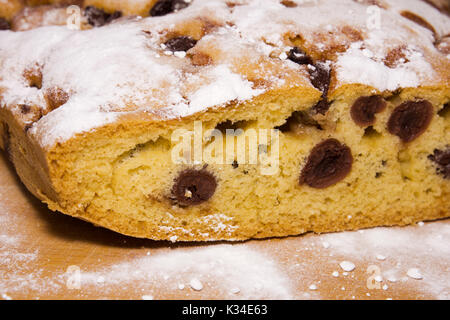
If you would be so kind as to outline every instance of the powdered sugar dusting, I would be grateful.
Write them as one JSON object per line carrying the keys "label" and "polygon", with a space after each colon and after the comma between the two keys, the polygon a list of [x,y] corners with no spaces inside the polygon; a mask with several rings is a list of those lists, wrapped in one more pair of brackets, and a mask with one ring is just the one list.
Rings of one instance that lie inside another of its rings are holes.
{"label": "powdered sugar dusting", "polygon": [[[221,237],[217,235],[225,233],[228,237],[232,237],[234,232],[237,230],[238,226],[235,226],[231,223],[233,222],[233,218],[223,214],[219,213],[204,216],[197,219],[199,224],[203,226],[208,226],[211,232],[207,233],[201,233],[200,235],[206,239],[211,240],[215,240]],[[195,234],[193,230],[181,227],[173,227],[169,225],[162,225],[158,228],[167,234],[172,242],[176,242],[179,238],[175,236],[170,236],[171,234],[180,232],[190,237],[195,237]],[[170,213],[166,213],[169,219],[173,217]]]}
{"label": "powdered sugar dusting", "polygon": [[[288,279],[278,268],[273,260],[268,256],[242,246],[228,245],[213,245],[206,247],[200,247],[195,249],[177,250],[165,253],[157,254],[110,266],[94,272],[83,273],[81,278],[84,285],[94,284],[100,275],[104,277],[107,284],[117,284],[136,281],[153,284],[155,292],[162,288],[177,288],[182,284],[183,290],[187,284],[193,291],[202,291],[212,287],[225,297],[233,294],[234,289],[239,287],[239,297],[251,299],[265,298],[282,299],[289,299],[292,295]],[[153,281],[161,278],[166,280],[161,282]]]}
{"label": "powdered sugar dusting", "polygon": [[[435,74],[430,64],[417,52],[408,56],[410,62],[402,64],[396,68],[390,68],[379,61],[376,61],[373,55],[368,55],[366,51],[361,50],[361,44],[356,43],[344,55],[340,56],[336,64],[336,69],[339,80],[344,83],[354,83],[354,79],[358,79],[359,83],[368,85],[376,88],[381,91],[389,90],[393,91],[399,88],[416,87],[420,85],[423,79],[432,79]],[[384,56],[380,56],[378,60],[382,60]]]}
{"label": "powdered sugar dusting", "polygon": [[[450,270],[449,252],[450,224],[446,221],[425,224],[421,227],[393,228],[381,228],[352,232],[318,235],[314,235],[231,244],[221,244],[168,246],[164,243],[157,245],[150,241],[142,248],[132,239],[122,240],[123,248],[117,245],[119,236],[106,232],[104,244],[93,241],[83,242],[102,231],[87,224],[76,223],[70,218],[59,217],[59,224],[51,228],[63,228],[63,232],[49,233],[47,228],[40,229],[50,211],[34,217],[34,210],[27,200],[17,195],[18,190],[10,185],[0,185],[0,220],[2,227],[0,234],[0,299],[35,298],[83,298],[85,293],[94,298],[121,298],[158,299],[179,298],[275,299],[362,298],[379,298],[380,292],[394,298],[397,292],[409,287],[411,298],[425,297],[429,298],[446,299],[450,298],[450,284],[446,276]],[[372,265],[379,266],[381,273],[373,277],[380,289],[366,289],[367,279],[366,269]],[[226,229],[231,219],[221,215],[212,215],[207,218],[220,230]],[[79,289],[67,289],[72,273],[67,273],[68,268],[74,265],[79,275]],[[68,228],[78,229],[72,236],[68,242],[65,236]],[[343,273],[337,271],[341,263],[344,267]],[[356,288],[362,288],[362,293],[355,293]],[[17,208],[17,202],[24,203]]]}
{"label": "powdered sugar dusting", "polygon": [[243,80],[239,75],[231,73],[230,69],[223,65],[213,68],[210,73],[213,79],[217,79],[213,83],[205,85],[195,92],[194,92],[190,98],[189,108],[192,113],[206,107],[223,104],[230,100],[247,100],[265,91],[261,89],[257,90],[252,88],[252,83],[246,80]]}
{"label": "powdered sugar dusting", "polygon": [[[123,113],[144,112],[165,119],[183,117],[215,107],[242,102],[284,85],[311,86],[307,72],[287,59],[287,53],[292,47],[291,39],[301,39],[306,48],[320,54],[335,72],[337,81],[333,87],[356,83],[371,86],[381,91],[401,88],[434,85],[441,80],[442,70],[449,68],[434,65],[448,63],[448,59],[434,47],[435,39],[450,34],[450,19],[420,0],[382,1],[388,5],[378,8],[380,26],[368,26],[371,12],[366,1],[341,0],[293,1],[294,6],[285,6],[278,0],[250,0],[246,1],[196,0],[190,6],[173,14],[160,17],[122,19],[107,26],[85,31],[70,30],[64,26],[40,28],[24,32],[0,31],[0,69],[1,107],[15,108],[16,104],[31,104],[46,110],[46,102],[43,95],[46,89],[56,86],[66,91],[70,97],[67,103],[34,123],[30,132],[45,147],[68,140],[75,134],[85,132],[117,120]],[[207,21],[208,28],[191,51],[171,53],[162,47],[170,34],[178,34],[185,24],[194,21]],[[37,63],[42,66],[43,88],[39,89],[27,86],[23,78],[24,69]],[[193,65],[191,58],[197,48],[207,48],[214,57],[210,63]],[[405,46],[405,58],[396,66],[388,66],[383,62],[389,52]],[[433,26],[435,33],[400,15],[405,9],[420,16]],[[288,73],[295,70],[301,80],[295,84],[288,80]],[[253,74],[256,79],[248,79],[247,74]]]}
{"label": "powdered sugar dusting", "polygon": [[[415,286],[407,279],[426,280],[420,283],[421,290],[432,292],[437,299],[450,299],[450,278],[443,275],[450,273],[450,245],[450,224],[442,222],[422,225],[416,232],[411,232],[411,228],[378,228],[356,232],[348,232],[323,235],[323,239],[331,244],[332,251],[348,258],[371,260],[376,265],[382,263],[380,276],[390,282],[395,282],[399,281],[405,285]],[[445,270],[444,274],[440,274],[440,270]],[[444,276],[439,281],[440,276]]]}

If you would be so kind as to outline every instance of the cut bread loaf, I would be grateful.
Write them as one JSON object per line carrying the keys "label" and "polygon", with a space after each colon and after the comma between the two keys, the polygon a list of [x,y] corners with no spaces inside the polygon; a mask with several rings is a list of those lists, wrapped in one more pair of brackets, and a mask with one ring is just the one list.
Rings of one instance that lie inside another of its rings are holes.
{"label": "cut bread loaf", "polygon": [[[288,1],[266,0],[219,1],[100,1],[83,5],[80,30],[61,26],[41,26],[56,24],[19,13],[21,18],[6,17],[9,25],[25,31],[0,30],[0,147],[5,150],[26,187],[52,209],[127,235],[158,240],[188,241],[236,240],[349,230],[378,226],[405,225],[420,221],[450,217],[450,19],[438,2],[395,0],[360,1],[346,0]],[[65,3],[56,7],[38,7],[28,11],[30,15],[51,11],[66,16]],[[27,27],[17,21],[39,21]],[[130,14],[151,16],[143,19]]]}

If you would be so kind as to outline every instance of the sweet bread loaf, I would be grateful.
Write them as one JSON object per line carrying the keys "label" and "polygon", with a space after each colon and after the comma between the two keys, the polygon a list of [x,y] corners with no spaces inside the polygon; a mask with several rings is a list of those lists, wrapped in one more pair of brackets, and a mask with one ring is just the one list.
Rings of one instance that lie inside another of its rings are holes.
{"label": "sweet bread loaf", "polygon": [[[438,1],[404,0],[297,0],[220,0],[98,1],[80,3],[82,25],[80,30],[40,19],[35,25],[0,31],[0,146],[9,157],[26,187],[52,209],[131,236],[161,240],[184,241],[236,240],[294,235],[311,231],[320,233],[380,226],[403,225],[450,216],[450,20],[446,6]],[[22,12],[4,19],[4,30],[32,18]],[[55,10],[64,15],[67,4],[47,3],[45,7],[35,7],[33,12]]]}

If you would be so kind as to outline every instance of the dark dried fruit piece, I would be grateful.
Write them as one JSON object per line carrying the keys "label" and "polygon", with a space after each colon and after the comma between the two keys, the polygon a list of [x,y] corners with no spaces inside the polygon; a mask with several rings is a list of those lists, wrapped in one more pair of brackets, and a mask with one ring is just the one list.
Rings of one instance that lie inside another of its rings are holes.
{"label": "dark dried fruit piece", "polygon": [[45,98],[47,102],[48,108],[51,112],[52,111],[58,108],[66,103],[69,99],[69,95],[65,91],[60,88],[56,87],[52,87],[52,88],[47,89],[45,93]]}
{"label": "dark dried fruit piece", "polygon": [[375,114],[383,111],[386,107],[386,102],[382,97],[378,95],[371,96],[361,97],[356,100],[351,109],[351,114],[352,118],[356,124],[362,127],[370,126],[375,123]]}
{"label": "dark dried fruit piece", "polygon": [[410,142],[414,140],[425,132],[431,122],[433,115],[433,107],[430,102],[424,100],[419,101],[408,101],[403,103],[394,110],[388,122],[388,130],[391,134],[396,135],[404,142]]}
{"label": "dark dried fruit piece", "polygon": [[311,57],[307,55],[304,51],[297,47],[293,47],[289,52],[288,57],[288,59],[298,64],[302,65],[306,65],[310,64],[313,65],[313,61]]}
{"label": "dark dried fruit piece", "polygon": [[163,16],[173,12],[176,12],[185,8],[189,6],[190,4],[191,3],[181,0],[159,0],[152,8],[150,11],[150,16]]}
{"label": "dark dried fruit piece", "polygon": [[89,24],[95,27],[100,27],[105,25],[122,16],[122,12],[118,11],[116,11],[111,14],[106,12],[101,9],[97,8],[94,6],[88,6],[85,8],[84,15],[85,15],[87,19]]}
{"label": "dark dried fruit piece", "polygon": [[2,18],[0,18],[0,30],[7,30],[11,29],[11,27],[9,23],[6,19]]}
{"label": "dark dried fruit piece", "polygon": [[445,179],[450,179],[450,147],[444,151],[436,149],[433,155],[428,156],[428,160],[429,159],[437,164],[438,168],[437,169],[437,173],[443,175]]}
{"label": "dark dried fruit piece", "polygon": [[191,206],[200,204],[210,199],[214,194],[217,187],[217,181],[213,174],[210,173],[204,169],[199,170],[193,169],[188,169],[181,172],[175,180],[172,190],[172,194],[178,205],[183,206]]}
{"label": "dark dried fruit piece", "polygon": [[324,115],[329,109],[330,105],[327,98],[330,84],[331,80],[331,71],[328,65],[322,62],[314,63],[311,57],[306,54],[303,50],[297,47],[293,47],[290,51],[288,55],[288,59],[298,64],[303,65],[309,65],[308,69],[310,76],[311,82],[313,86],[322,92],[322,98],[312,109],[316,114],[319,113]]}
{"label": "dark dried fruit piece", "polygon": [[323,92],[328,93],[329,88],[331,80],[331,76],[330,69],[327,64],[326,64],[322,62],[317,62],[319,63],[314,64],[314,68],[311,68],[310,72],[311,78],[311,84],[318,89]]}
{"label": "dark dried fruit piece", "polygon": [[166,45],[167,49],[173,52],[179,51],[183,51],[185,52],[192,48],[196,45],[197,42],[198,41],[188,36],[178,36],[180,37],[175,37],[170,39],[164,43]]}
{"label": "dark dried fruit piece", "polygon": [[329,109],[330,105],[327,98],[331,80],[331,71],[328,65],[322,62],[318,62],[313,66],[315,67],[310,69],[311,82],[318,90],[322,91],[322,97],[321,101],[319,101],[317,105],[312,108],[316,113],[325,114]]}
{"label": "dark dried fruit piece", "polygon": [[353,162],[353,157],[349,147],[335,139],[329,139],[320,143],[313,148],[302,171],[299,181],[300,185],[306,184],[311,187],[321,189],[334,185],[343,179],[350,173]]}

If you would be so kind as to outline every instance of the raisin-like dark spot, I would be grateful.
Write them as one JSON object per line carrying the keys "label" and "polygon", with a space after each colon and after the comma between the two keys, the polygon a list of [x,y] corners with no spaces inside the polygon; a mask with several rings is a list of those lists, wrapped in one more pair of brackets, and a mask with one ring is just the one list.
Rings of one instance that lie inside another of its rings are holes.
{"label": "raisin-like dark spot", "polygon": [[313,65],[313,61],[311,57],[307,55],[304,51],[297,47],[295,47],[290,50],[288,55],[288,59],[298,64],[303,65],[309,65],[307,64]]}
{"label": "raisin-like dark spot", "polygon": [[69,95],[65,91],[60,88],[56,87],[52,87],[48,89],[47,89],[44,96],[47,102],[48,107],[50,111],[54,110],[65,104],[69,99]]}
{"label": "raisin-like dark spot", "polygon": [[149,14],[151,15],[149,16],[163,16],[173,12],[176,12],[185,8],[189,6],[190,4],[189,2],[182,0],[159,0],[151,9]]}
{"label": "raisin-like dark spot", "polygon": [[237,169],[239,166],[239,164],[235,159],[232,164],[233,169]]}
{"label": "raisin-like dark spot", "polygon": [[329,139],[320,143],[313,148],[302,171],[299,181],[300,185],[306,184],[313,188],[323,189],[333,185],[344,179],[350,172],[353,164],[353,157],[349,147],[335,139]]}
{"label": "raisin-like dark spot", "polygon": [[195,46],[197,42],[197,40],[187,36],[180,36],[178,37],[172,38],[168,40],[164,43],[168,50],[173,51],[171,52],[182,51],[187,51]]}
{"label": "raisin-like dark spot", "polygon": [[310,69],[311,82],[313,86],[322,91],[322,99],[317,104],[317,105],[312,108],[316,113],[325,114],[329,110],[330,104],[327,98],[331,80],[331,70],[325,63],[319,62],[314,65],[314,67]]}
{"label": "raisin-like dark spot", "polygon": [[445,179],[450,179],[450,147],[443,151],[441,150],[435,149],[433,155],[427,156],[429,157],[427,158],[436,163],[437,167],[437,173],[443,175]]}
{"label": "raisin-like dark spot", "polygon": [[329,88],[331,79],[330,69],[326,64],[322,62],[319,62],[313,65],[315,67],[310,69],[311,81],[314,87],[318,89],[323,92],[328,93]]}
{"label": "raisin-like dark spot", "polygon": [[388,122],[388,131],[392,134],[397,136],[404,142],[410,142],[414,140],[425,132],[431,122],[433,115],[433,107],[430,102],[424,100],[419,101],[407,101],[396,108],[393,112]]}
{"label": "raisin-like dark spot", "polygon": [[433,26],[429,23],[423,18],[409,11],[402,11],[400,14],[404,17],[412,21],[429,30],[434,34],[432,35],[436,35],[436,31]]}
{"label": "raisin-like dark spot", "polygon": [[2,18],[0,18],[0,30],[9,30],[11,27],[9,23],[6,19]]}
{"label": "raisin-like dark spot", "polygon": [[198,205],[210,199],[213,195],[217,187],[217,181],[213,174],[210,173],[204,169],[198,170],[192,169],[188,169],[181,172],[175,180],[172,190],[172,194],[178,205],[185,206]]}
{"label": "raisin-like dark spot", "polygon": [[310,76],[311,82],[313,86],[322,92],[322,98],[312,109],[316,114],[319,113],[324,115],[329,110],[330,104],[327,98],[330,84],[331,80],[331,71],[328,65],[322,62],[314,63],[311,57],[306,54],[303,50],[297,47],[293,47],[290,51],[288,55],[288,59],[292,61],[301,65],[309,65],[308,69]]}
{"label": "raisin-like dark spot", "polygon": [[375,114],[383,111],[386,107],[386,101],[381,96],[375,95],[371,96],[361,97],[356,100],[351,109],[351,114],[352,118],[357,125],[364,127],[373,125],[375,122]]}
{"label": "raisin-like dark spot", "polygon": [[105,25],[122,16],[122,12],[118,11],[116,11],[110,14],[94,6],[87,6],[85,9],[84,14],[86,17],[89,24],[95,27],[100,27]]}

